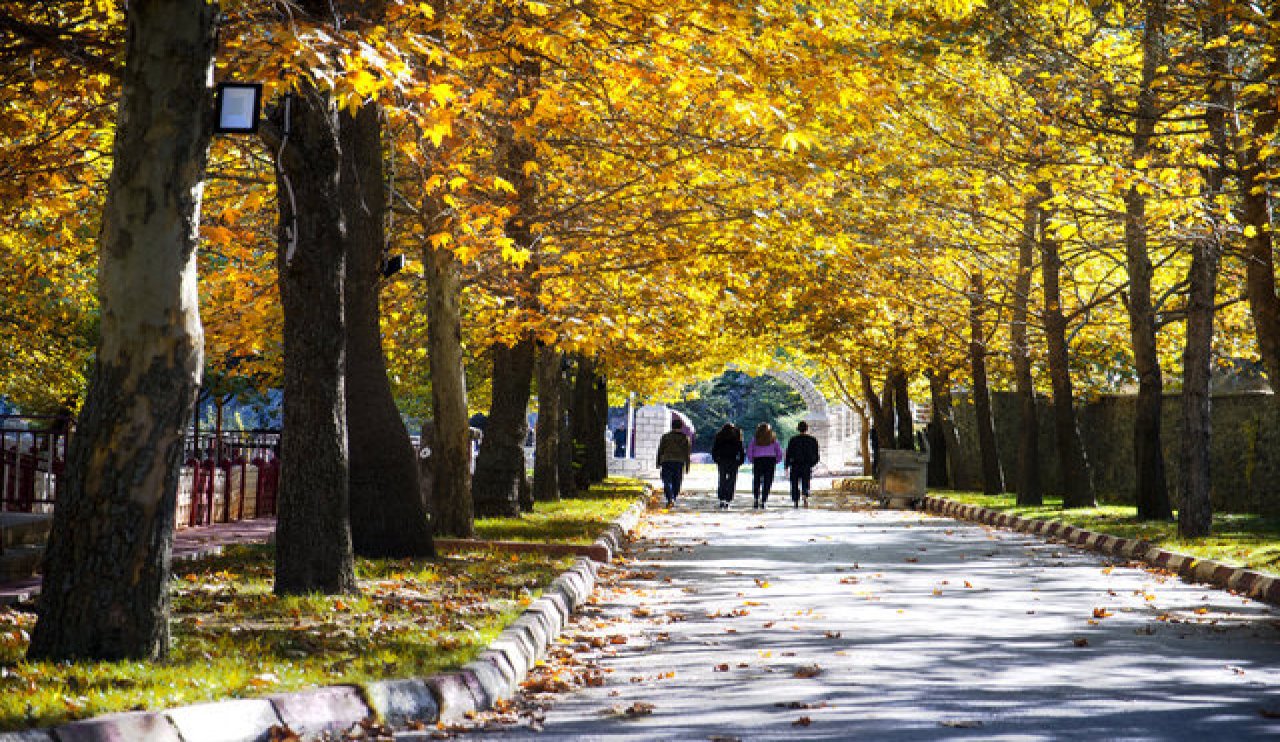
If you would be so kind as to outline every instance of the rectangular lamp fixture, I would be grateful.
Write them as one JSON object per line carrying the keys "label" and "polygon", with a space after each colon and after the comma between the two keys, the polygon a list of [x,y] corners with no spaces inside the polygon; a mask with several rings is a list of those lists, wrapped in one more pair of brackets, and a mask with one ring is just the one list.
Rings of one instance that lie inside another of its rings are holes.
{"label": "rectangular lamp fixture", "polygon": [[217,120],[214,133],[253,133],[257,131],[261,109],[262,87],[261,83],[220,83],[217,87],[215,105]]}

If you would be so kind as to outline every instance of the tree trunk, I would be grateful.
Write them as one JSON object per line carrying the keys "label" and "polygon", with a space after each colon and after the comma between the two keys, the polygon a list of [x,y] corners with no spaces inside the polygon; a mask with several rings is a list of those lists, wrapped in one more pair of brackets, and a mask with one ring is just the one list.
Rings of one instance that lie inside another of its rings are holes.
{"label": "tree trunk", "polygon": [[345,359],[344,278],[348,236],[341,204],[340,172],[342,167],[337,102],[309,82],[302,82],[290,106],[291,122],[277,167],[279,193],[292,193],[293,198],[281,198],[279,281],[284,321],[284,378],[280,484],[276,541],[276,589],[277,594],[344,593],[356,590],[349,518],[348,456],[344,383]]}
{"label": "tree trunk", "polygon": [[561,362],[559,379],[560,387],[561,413],[559,420],[559,443],[557,455],[558,477],[561,498],[572,498],[578,494],[574,463],[573,426],[574,413],[573,376],[569,370],[579,362]]}
{"label": "tree trunk", "polygon": [[1047,182],[1040,185],[1043,200],[1039,209],[1040,216],[1038,233],[1042,260],[1041,268],[1045,306],[1044,324],[1050,380],[1053,393],[1053,412],[1060,469],[1064,485],[1063,508],[1096,507],[1096,495],[1092,480],[1092,474],[1079,431],[1074,405],[1073,385],[1071,378],[1066,316],[1063,310],[1060,284],[1062,263],[1059,243],[1048,234],[1049,214],[1043,205],[1051,195]]}
{"label": "tree trunk", "polygon": [[985,293],[985,284],[981,273],[976,272],[970,277],[969,312],[970,336],[969,353],[972,381],[972,391],[982,475],[982,487],[985,494],[994,495],[1004,491],[1004,479],[995,432],[986,363],[987,349],[984,317],[988,303]]}
{"label": "tree trunk", "polygon": [[594,377],[592,405],[592,427],[586,439],[587,449],[587,463],[592,484],[603,482],[608,476],[609,440],[607,436],[608,424],[608,388],[606,376],[596,373]]}
{"label": "tree trunk", "polygon": [[34,660],[86,660],[159,659],[166,655],[169,637],[169,567],[184,428],[192,412],[203,363],[203,338],[197,303],[195,251],[201,190],[209,141],[210,93],[207,87],[214,54],[217,5],[204,0],[134,1],[127,10],[128,34],[112,169],[99,241],[100,336],[94,370],[71,448],[48,542],[39,615],[27,656]]}
{"label": "tree trunk", "polygon": [[387,206],[383,166],[381,112],[377,103],[367,103],[353,114],[340,114],[344,170],[342,181],[344,211],[348,226],[349,245],[345,290],[347,368],[345,389],[350,456],[349,473],[350,523],[354,551],[362,556],[399,558],[433,556],[434,550],[426,508],[421,494],[416,457],[390,388],[381,338],[379,293],[380,271],[385,252],[384,220]]}
{"label": "tree trunk", "polygon": [[595,385],[597,377],[594,371],[594,363],[591,359],[579,357],[574,384],[571,411],[571,423],[573,432],[572,445],[574,461],[574,471],[575,485],[578,491],[583,492],[587,491],[593,483],[593,471],[589,459],[590,440],[595,423],[596,412]]}
{"label": "tree trunk", "polygon": [[[1182,397],[1183,443],[1183,491],[1178,516],[1179,535],[1185,539],[1210,535],[1212,527],[1210,444],[1212,436],[1210,386],[1212,366],[1212,346],[1217,277],[1222,247],[1217,231],[1217,215],[1209,212],[1206,216],[1206,233],[1192,240],[1192,258],[1188,276],[1186,343],[1183,355],[1183,393]],[[1205,114],[1210,137],[1208,148],[1213,164],[1205,168],[1205,205],[1215,204],[1222,193],[1228,151],[1227,112],[1234,109],[1229,81],[1230,67],[1227,46],[1209,50],[1208,103]],[[1206,42],[1228,33],[1224,0],[1213,0],[1204,33]]]}
{"label": "tree trunk", "polygon": [[528,435],[527,413],[536,348],[534,341],[526,337],[513,346],[495,345],[492,349],[493,359],[492,400],[485,433],[477,459],[472,491],[476,517],[514,517],[520,514],[519,500],[521,483],[527,476],[523,445]]}
{"label": "tree trunk", "polygon": [[[1139,383],[1133,434],[1136,478],[1134,494],[1138,518],[1142,520],[1169,520],[1172,516],[1161,440],[1163,384],[1157,345],[1157,320],[1152,298],[1153,265],[1150,258],[1147,231],[1146,195],[1133,185],[1125,194],[1126,216],[1124,226],[1126,261],[1130,287],[1128,309],[1131,341]],[[1141,86],[1137,100],[1133,154],[1135,160],[1148,158],[1159,114],[1153,88],[1157,68],[1164,63],[1164,0],[1146,0],[1143,48],[1144,54]]]}
{"label": "tree trunk", "polygon": [[[435,534],[469,539],[473,534],[473,505],[471,489],[471,443],[463,348],[461,338],[461,267],[454,253],[446,247],[427,244],[423,255],[426,277],[428,324],[428,353],[435,440],[431,455],[434,478],[428,502]],[[444,230],[444,206],[431,197],[425,207],[437,216],[430,226],[434,235]]]}
{"label": "tree trunk", "polygon": [[533,480],[533,499],[537,502],[552,502],[560,500],[559,475],[560,421],[562,416],[561,393],[561,353],[553,347],[544,346],[539,349],[537,362],[538,410],[535,437],[535,464]]}
{"label": "tree trunk", "polygon": [[[1267,159],[1262,154],[1261,148],[1272,140],[1280,123],[1280,112],[1270,91],[1258,91],[1247,85],[1242,91],[1242,106],[1249,111],[1253,129],[1237,136],[1237,150],[1240,166],[1241,222],[1245,229],[1246,286],[1259,354],[1274,394],[1272,400],[1280,405],[1280,299],[1277,295],[1275,276],[1272,212],[1268,187],[1271,181]],[[1280,78],[1280,2],[1271,2],[1267,11],[1268,21],[1265,25],[1265,53],[1260,55],[1264,61],[1257,73],[1251,77],[1259,81],[1271,81]]]}
{"label": "tree trunk", "polygon": [[913,419],[908,388],[908,382],[906,372],[899,368],[895,368],[890,375],[890,382],[892,387],[894,415],[896,419],[896,448],[903,450],[915,450]]}
{"label": "tree trunk", "polygon": [[938,478],[941,482],[940,486],[949,486],[961,490],[976,490],[977,484],[970,462],[960,455],[959,438],[955,423],[950,376],[949,372],[933,372],[928,374],[930,385],[933,429],[941,445],[936,445],[931,437],[931,457],[940,459],[941,463]]}
{"label": "tree trunk", "polygon": [[1015,488],[1017,504],[1027,506],[1043,504],[1043,492],[1039,456],[1039,422],[1029,337],[1029,324],[1036,235],[1040,197],[1034,195],[1025,206],[1024,230],[1018,244],[1018,264],[1012,301],[1010,332],[1011,360],[1014,371],[1015,393],[1019,403],[1019,437]]}
{"label": "tree trunk", "polygon": [[876,395],[870,375],[865,370],[860,372],[863,394],[866,400],[876,437],[877,447],[882,450],[895,448],[894,421],[894,415],[891,396],[891,385],[886,381],[884,397]]}

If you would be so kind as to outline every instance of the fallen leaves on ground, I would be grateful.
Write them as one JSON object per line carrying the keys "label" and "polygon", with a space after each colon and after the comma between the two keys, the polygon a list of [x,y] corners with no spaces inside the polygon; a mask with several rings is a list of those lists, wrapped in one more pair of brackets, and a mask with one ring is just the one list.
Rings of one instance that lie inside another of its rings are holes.
{"label": "fallen leaves on ground", "polygon": [[811,678],[816,677],[822,674],[823,670],[820,665],[816,664],[803,666],[794,670],[793,677],[800,678]]}

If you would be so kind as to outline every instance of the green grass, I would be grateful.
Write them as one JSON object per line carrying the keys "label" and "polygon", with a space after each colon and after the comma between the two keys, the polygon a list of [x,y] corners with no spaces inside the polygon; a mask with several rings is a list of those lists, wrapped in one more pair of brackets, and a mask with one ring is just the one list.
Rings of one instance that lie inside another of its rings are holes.
{"label": "green grass", "polygon": [[[23,659],[36,616],[28,610],[0,608],[0,731],[45,726],[115,711],[162,708],[217,699],[251,697],[317,685],[356,684],[376,679],[418,677],[459,666],[474,658],[550,581],[570,566],[572,559],[482,551],[433,560],[357,560],[360,596],[276,597],[271,591],[274,552],[269,545],[232,546],[221,556],[176,565],[171,594],[174,601],[170,658],[158,663],[134,662],[31,663]],[[591,539],[644,489],[640,483],[613,479],[579,500],[538,506],[538,513],[513,522],[485,521],[486,538],[521,536],[533,540]]]}
{"label": "green grass", "polygon": [[610,478],[581,496],[556,502],[537,503],[535,511],[518,518],[485,518],[475,520],[476,537],[481,539],[586,544],[592,543],[606,525],[616,519],[647,490],[644,484],[635,479]]}
{"label": "green grass", "polygon": [[1280,574],[1280,518],[1247,514],[1218,513],[1214,515],[1213,535],[1205,538],[1184,539],[1178,538],[1176,522],[1137,521],[1134,506],[1102,505],[1094,508],[1062,509],[1060,498],[1046,498],[1045,505],[1034,507],[1020,507],[1015,504],[1013,495],[990,496],[971,492],[935,491],[937,496],[1037,519],[1063,522],[1093,531],[1123,537],[1143,539],[1173,551],[1238,566]]}

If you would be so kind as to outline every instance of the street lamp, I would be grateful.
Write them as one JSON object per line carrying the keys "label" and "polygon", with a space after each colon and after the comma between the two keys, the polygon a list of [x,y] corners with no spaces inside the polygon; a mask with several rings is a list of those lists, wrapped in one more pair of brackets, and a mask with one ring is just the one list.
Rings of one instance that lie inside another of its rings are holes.
{"label": "street lamp", "polygon": [[219,134],[232,133],[253,133],[257,131],[261,109],[262,87],[261,83],[221,83],[217,85],[215,105],[217,119],[214,131]]}

